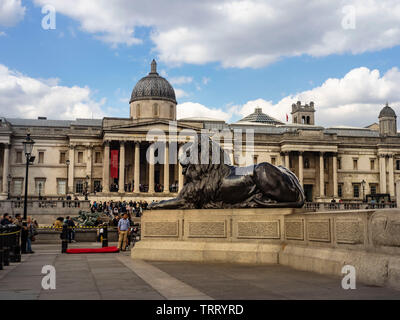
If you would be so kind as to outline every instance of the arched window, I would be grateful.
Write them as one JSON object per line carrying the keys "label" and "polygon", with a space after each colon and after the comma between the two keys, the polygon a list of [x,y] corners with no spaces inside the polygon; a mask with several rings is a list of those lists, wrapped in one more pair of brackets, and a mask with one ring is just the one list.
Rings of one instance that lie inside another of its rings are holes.
{"label": "arched window", "polygon": [[307,124],[310,124],[310,116],[307,116],[306,120],[307,118]]}

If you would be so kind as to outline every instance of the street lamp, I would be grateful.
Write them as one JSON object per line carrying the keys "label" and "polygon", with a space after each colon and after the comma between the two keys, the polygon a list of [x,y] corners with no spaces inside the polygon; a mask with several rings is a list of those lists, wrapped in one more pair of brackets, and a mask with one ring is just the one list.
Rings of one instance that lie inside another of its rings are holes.
{"label": "street lamp", "polygon": [[88,175],[86,176],[85,187],[85,200],[88,200],[88,186],[90,177]]}
{"label": "street lamp", "polygon": [[10,200],[10,189],[12,178],[11,174],[10,173],[7,177],[8,185],[8,192],[7,199]]}
{"label": "street lamp", "polygon": [[366,181],[364,180],[362,180],[361,185],[362,183],[363,193],[363,200],[365,203],[366,198],[365,200],[365,189]]}
{"label": "street lamp", "polygon": [[67,170],[67,175],[66,190],[66,196],[69,192],[69,188],[68,184],[69,178],[69,170],[70,160],[66,160]]}
{"label": "street lamp", "polygon": [[26,167],[25,186],[24,207],[24,220],[28,219],[27,218],[27,202],[28,182],[28,175],[29,165],[32,160],[33,163],[34,157],[31,157],[31,155],[34,143],[35,143],[30,136],[30,133],[28,133],[26,139],[23,141],[24,151],[26,158]]}

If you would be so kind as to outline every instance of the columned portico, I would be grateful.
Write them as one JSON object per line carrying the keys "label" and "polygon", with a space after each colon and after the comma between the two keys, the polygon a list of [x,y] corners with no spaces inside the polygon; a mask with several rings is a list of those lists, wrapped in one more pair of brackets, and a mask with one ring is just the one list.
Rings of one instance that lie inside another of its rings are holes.
{"label": "columned portico", "polygon": [[179,144],[178,149],[179,147],[178,152],[178,191],[179,193],[182,189],[184,184],[184,175],[182,173],[182,169],[183,169],[181,164],[179,160],[180,156],[182,152],[180,147],[182,147]]}
{"label": "columned portico", "polygon": [[140,187],[139,189],[140,183],[140,144],[139,142],[135,142],[135,146],[134,157],[135,157],[134,164],[134,191],[135,193],[139,193],[140,191]]}
{"label": "columned portico", "polygon": [[10,145],[5,143],[4,148],[3,169],[3,173],[2,188],[3,193],[9,192],[8,191],[8,183],[9,167],[9,163]]}
{"label": "columned portico", "polygon": [[165,142],[164,155],[164,193],[169,193],[169,171],[169,146],[168,142]]}
{"label": "columned portico", "polygon": [[389,154],[388,159],[388,182],[389,192],[390,196],[394,198],[395,194],[394,177],[394,171],[393,154]]}
{"label": "columned portico", "polygon": [[337,169],[337,155],[335,152],[333,155],[332,161],[333,167],[332,165],[333,175],[333,196],[337,198],[338,196],[338,186]]}
{"label": "columned portico", "polygon": [[105,141],[104,144],[104,159],[103,164],[104,162],[103,171],[103,192],[109,192],[110,190],[110,180],[109,182],[110,174],[110,143],[109,141]]}
{"label": "columned portico", "polygon": [[321,152],[319,154],[319,162],[320,186],[320,196],[321,198],[325,197],[325,192],[324,171],[324,154],[325,153]]}
{"label": "columned portico", "polygon": [[154,157],[154,152],[155,150],[154,143],[151,143],[150,147],[149,145],[149,184],[148,191],[149,193],[153,193],[155,192],[154,183],[154,174],[155,170]]}
{"label": "columned portico", "polygon": [[298,176],[300,184],[302,187],[303,185],[303,176],[304,178],[303,169],[304,164],[303,159],[303,152],[300,151],[299,154],[299,164],[298,162],[299,168],[299,178]]}
{"label": "columned portico", "polygon": [[120,141],[120,148],[119,175],[119,187],[118,189],[119,193],[124,193],[125,191],[125,143],[124,141]]}
{"label": "columned portico", "polygon": [[380,175],[380,193],[386,193],[386,162],[385,155],[381,154],[379,156]]}
{"label": "columned portico", "polygon": [[285,167],[288,168],[290,167],[290,163],[289,152],[285,152]]}
{"label": "columned portico", "polygon": [[70,160],[68,175],[68,191],[69,193],[73,193],[74,191],[74,177],[75,159],[75,146],[71,145],[70,144],[69,157],[69,162]]}

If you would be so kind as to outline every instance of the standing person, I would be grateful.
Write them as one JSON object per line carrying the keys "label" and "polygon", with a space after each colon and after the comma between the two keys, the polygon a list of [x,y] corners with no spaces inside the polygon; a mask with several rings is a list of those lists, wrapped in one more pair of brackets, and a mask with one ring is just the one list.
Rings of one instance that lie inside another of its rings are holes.
{"label": "standing person", "polygon": [[[119,236],[118,241],[118,248],[122,251],[126,251],[127,241],[127,235],[130,227],[130,223],[128,219],[128,215],[126,213],[123,215],[123,219],[120,219],[118,223],[118,232]],[[122,246],[123,244],[123,248]]]}
{"label": "standing person", "polygon": [[29,215],[27,218],[27,231],[28,231],[26,243],[26,253],[31,254],[35,252],[32,250],[31,244],[34,239],[36,229],[35,228],[34,223]]}
{"label": "standing person", "polygon": [[3,218],[0,223],[2,225],[6,225],[11,224],[10,220],[9,215],[10,214],[7,213],[3,214]]}
{"label": "standing person", "polygon": [[69,243],[74,242],[76,242],[74,238],[75,236],[75,232],[74,230],[75,224],[71,217],[69,216],[67,216],[66,219],[66,223],[68,227],[68,239]]}

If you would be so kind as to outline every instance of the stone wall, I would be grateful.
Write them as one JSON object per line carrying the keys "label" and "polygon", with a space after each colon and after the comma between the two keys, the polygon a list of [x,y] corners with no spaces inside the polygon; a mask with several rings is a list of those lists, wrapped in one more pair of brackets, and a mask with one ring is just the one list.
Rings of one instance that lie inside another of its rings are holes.
{"label": "stone wall", "polygon": [[277,263],[298,269],[339,276],[343,276],[341,270],[344,265],[352,265],[356,268],[358,280],[368,284],[382,286],[386,285],[400,289],[400,209],[343,211],[314,213],[305,213],[297,209],[238,209],[208,210],[176,210],[146,211],[142,218],[142,241],[138,243],[132,251],[132,258],[152,260],[243,263],[254,264]]}

